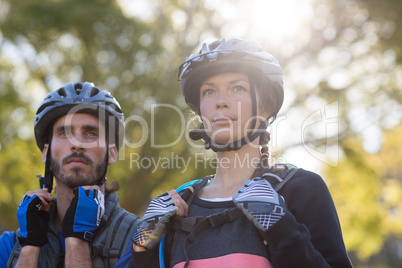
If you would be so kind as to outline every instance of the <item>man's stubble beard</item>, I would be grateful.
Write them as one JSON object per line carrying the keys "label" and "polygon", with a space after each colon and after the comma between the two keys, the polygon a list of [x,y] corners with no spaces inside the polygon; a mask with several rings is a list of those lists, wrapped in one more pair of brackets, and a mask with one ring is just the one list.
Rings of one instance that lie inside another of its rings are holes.
{"label": "man's stubble beard", "polygon": [[89,171],[88,174],[83,174],[83,168],[79,167],[75,167],[70,170],[74,172],[74,174],[67,175],[61,171],[61,165],[55,161],[52,156],[51,161],[51,169],[57,181],[60,181],[65,184],[72,189],[73,189],[79,186],[90,185],[98,185],[104,175],[105,170],[106,166],[106,153],[102,162],[96,166],[94,170]]}

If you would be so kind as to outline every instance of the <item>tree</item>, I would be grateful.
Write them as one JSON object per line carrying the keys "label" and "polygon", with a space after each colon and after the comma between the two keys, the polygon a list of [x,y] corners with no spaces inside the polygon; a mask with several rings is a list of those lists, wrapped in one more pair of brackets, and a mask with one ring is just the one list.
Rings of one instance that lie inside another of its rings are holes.
{"label": "tree", "polygon": [[[15,211],[24,192],[37,186],[37,181],[29,179],[29,184],[21,185],[14,182],[19,181],[24,182],[43,170],[43,166],[40,162],[40,152],[34,148],[32,125],[34,113],[47,92],[55,89],[70,81],[92,81],[101,88],[109,90],[119,100],[127,119],[126,142],[115,168],[110,169],[109,177],[119,181],[122,186],[120,192],[122,206],[140,215],[156,189],[164,189],[168,184],[176,185],[187,180],[182,174],[182,170],[172,162],[170,170],[154,164],[162,160],[169,161],[170,154],[179,155],[184,159],[189,158],[190,152],[185,139],[178,139],[182,134],[181,111],[175,106],[186,107],[182,100],[176,100],[180,92],[176,78],[177,67],[184,59],[182,51],[189,51],[196,41],[181,43],[178,30],[171,27],[174,14],[181,11],[175,1],[166,1],[166,5],[152,8],[153,19],[129,17],[124,13],[124,6],[119,6],[116,1],[100,1],[84,3],[74,0],[38,2],[18,0],[1,2],[2,11],[0,19],[2,25],[1,60],[0,70],[3,79],[0,83],[4,89],[2,101],[2,134],[0,139],[2,164],[1,185],[13,198],[11,203],[7,198],[1,199],[2,213]],[[33,156],[25,159],[10,158],[10,154],[16,151],[29,149]],[[16,229],[17,222],[14,216],[6,216],[2,224]],[[188,14],[195,14],[202,5],[190,4],[188,8]],[[190,173],[203,173],[204,169],[195,170],[190,167]],[[10,170],[23,163],[28,168]],[[22,140],[16,137],[16,133],[25,133]],[[18,119],[17,123],[7,116],[11,114]],[[163,146],[174,141],[174,147]],[[189,19],[187,25],[193,24]]]}
{"label": "tree", "polygon": [[[325,172],[328,184],[336,204],[342,225],[345,240],[350,251],[356,253],[357,257],[354,261],[355,265],[359,263],[378,264],[378,260],[390,253],[384,250],[384,245],[400,241],[395,239],[402,235],[402,207],[400,201],[402,197],[402,183],[401,176],[402,172],[400,164],[402,160],[400,154],[402,144],[399,140],[402,134],[402,125],[395,129],[387,132],[382,142],[382,149],[377,154],[369,154],[365,153],[360,141],[355,138],[346,138],[342,141],[343,145],[344,156],[337,167],[326,167]],[[384,262],[392,267],[398,266],[402,263],[401,259],[394,258],[394,260],[390,259]],[[393,254],[397,255],[396,249],[387,249],[394,250]]]}

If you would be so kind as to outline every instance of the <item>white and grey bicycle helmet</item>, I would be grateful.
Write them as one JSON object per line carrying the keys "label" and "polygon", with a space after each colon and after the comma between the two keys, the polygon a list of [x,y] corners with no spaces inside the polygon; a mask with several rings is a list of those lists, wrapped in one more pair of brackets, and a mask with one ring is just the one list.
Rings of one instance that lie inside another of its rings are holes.
{"label": "white and grey bicycle helmet", "polygon": [[245,144],[256,139],[268,125],[274,121],[283,103],[284,96],[282,70],[279,63],[275,57],[265,51],[258,43],[235,38],[229,38],[216,41],[208,44],[204,43],[200,51],[187,57],[185,62],[179,67],[178,78],[186,102],[197,114],[201,115],[199,110],[200,98],[199,92],[201,83],[210,77],[221,73],[232,72],[236,72],[245,73],[249,77],[251,89],[253,105],[253,116],[256,117],[257,113],[256,93],[254,88],[255,84],[259,89],[260,103],[268,108],[272,115],[255,130],[255,118],[252,127],[252,131],[240,140],[226,144],[217,144],[210,140],[201,126],[201,130],[190,132],[190,137],[194,139],[204,139],[206,148],[210,148],[216,151],[238,150]]}

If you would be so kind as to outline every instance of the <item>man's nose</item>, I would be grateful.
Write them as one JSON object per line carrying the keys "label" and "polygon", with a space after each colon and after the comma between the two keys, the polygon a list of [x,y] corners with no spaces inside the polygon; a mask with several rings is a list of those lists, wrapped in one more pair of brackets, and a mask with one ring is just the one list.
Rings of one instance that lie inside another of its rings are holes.
{"label": "man's nose", "polygon": [[76,152],[80,152],[85,151],[85,145],[83,144],[82,137],[79,136],[79,135],[75,135],[71,137],[70,138],[71,146],[71,150]]}

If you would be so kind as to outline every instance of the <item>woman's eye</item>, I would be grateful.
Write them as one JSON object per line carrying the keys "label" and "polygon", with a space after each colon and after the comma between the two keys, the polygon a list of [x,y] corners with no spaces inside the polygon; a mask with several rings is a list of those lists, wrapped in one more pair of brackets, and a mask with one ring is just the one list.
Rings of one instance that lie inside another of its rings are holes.
{"label": "woman's eye", "polygon": [[233,89],[233,91],[237,92],[246,91],[246,89],[242,86],[235,86]]}
{"label": "woman's eye", "polygon": [[207,89],[203,91],[203,96],[208,96],[212,94],[213,94],[213,90],[211,89]]}

